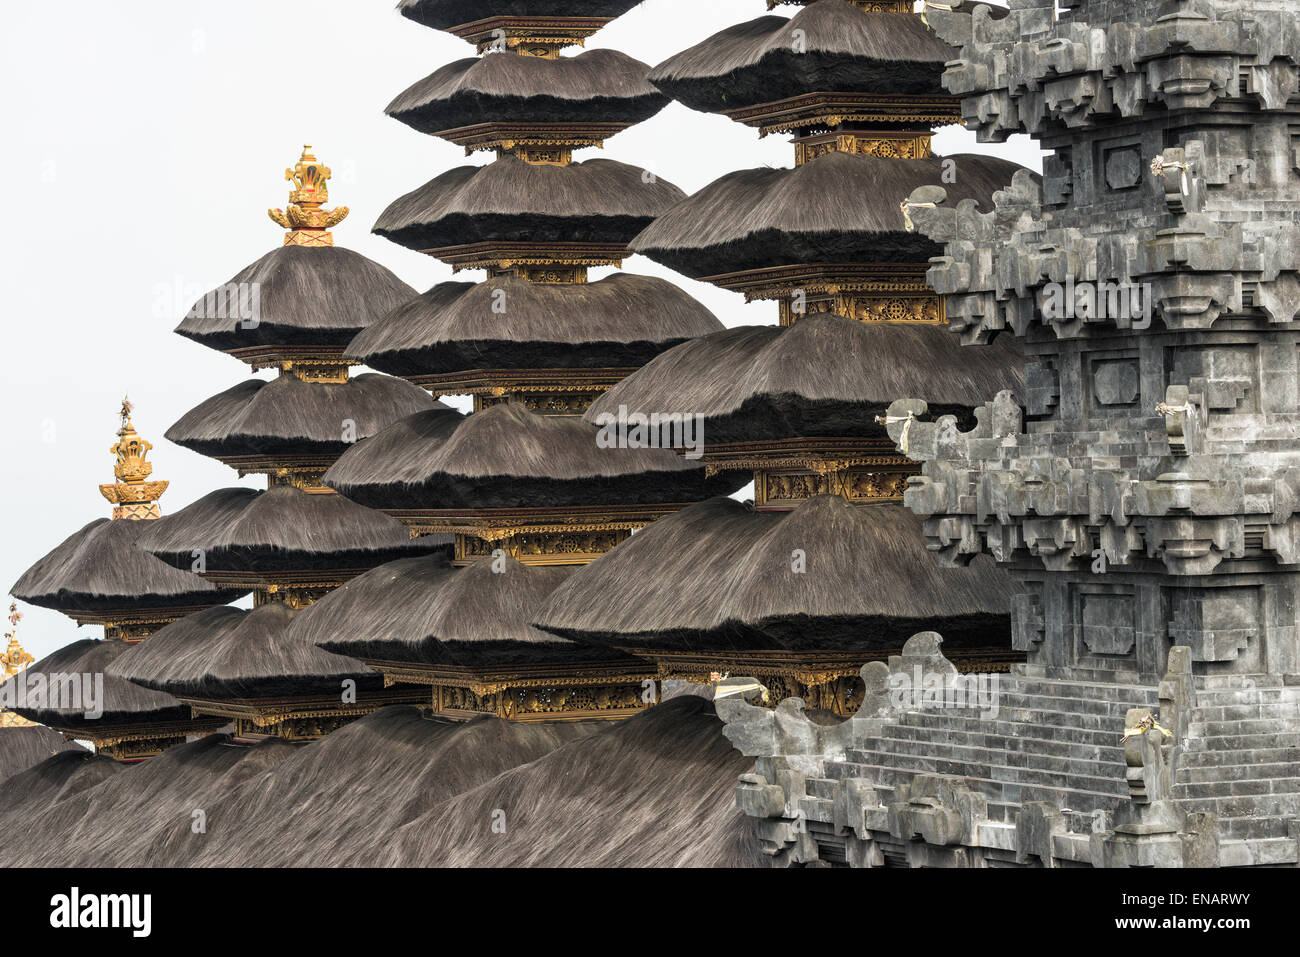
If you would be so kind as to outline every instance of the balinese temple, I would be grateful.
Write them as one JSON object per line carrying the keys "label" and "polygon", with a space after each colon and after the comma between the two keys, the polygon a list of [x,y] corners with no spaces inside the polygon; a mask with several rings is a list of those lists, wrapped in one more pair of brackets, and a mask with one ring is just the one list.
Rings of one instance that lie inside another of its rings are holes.
{"label": "balinese temple", "polygon": [[111,674],[133,680],[143,687],[173,693],[196,713],[233,721],[239,738],[279,737],[307,741],[382,705],[412,701],[413,693],[382,689],[382,679],[359,662],[315,649],[294,647],[284,630],[296,611],[354,576],[395,558],[448,550],[447,538],[413,541],[402,523],[345,498],[320,482],[321,475],[348,447],[414,413],[460,418],[415,385],[378,373],[352,377],[344,348],[354,334],[416,293],[384,267],[334,244],[331,228],[345,218],[347,208],[327,209],[329,171],[307,148],[285,178],[293,184],[288,207],[269,211],[272,220],[287,230],[284,243],[196,303],[176,331],[253,366],[277,370],[273,380],[250,379],[201,403],[167,430],[170,441],[228,464],[242,475],[265,475],[268,488],[231,487],[215,491],[156,523],[138,544],[172,566],[191,570],[216,586],[254,592],[254,610],[219,609],[158,632],[158,643],[114,662]]}
{"label": "balinese temple", "polygon": [[[644,80],[650,67],[610,49],[560,55],[633,3],[601,5],[606,17],[560,15],[555,4],[502,4],[500,17],[476,6],[471,24],[468,4],[424,3],[404,6],[407,15],[477,42],[490,22],[505,40],[435,72],[393,101],[388,113],[418,130],[496,157],[485,165],[458,167],[395,201],[380,217],[375,232],[464,270],[484,270],[481,283],[444,283],[392,312],[352,340],[349,355],[443,395],[472,394],[475,411],[463,419],[417,413],[347,450],[323,481],[356,502],[396,516],[418,535],[449,534],[456,537],[451,566],[431,560],[378,569],[307,612],[294,630],[364,660],[394,681],[429,684],[436,712],[457,717],[486,712],[518,720],[624,717],[655,701],[653,664],[610,649],[586,647],[537,631],[528,621],[546,594],[578,567],[625,541],[633,531],[699,500],[736,490],[743,477],[715,474],[665,448],[603,449],[581,415],[599,395],[665,349],[723,329],[710,312],[666,280],[617,272],[595,280],[591,270],[621,266],[630,239],[683,198],[684,192],[639,168],[607,159],[573,157],[660,110],[669,99]],[[394,591],[408,615],[393,616]]]}
{"label": "balinese temple", "polygon": [[[84,693],[97,694],[96,688],[67,688],[69,699],[56,698],[52,675],[100,675],[109,664],[174,620],[242,597],[249,590],[237,584],[208,582],[186,570],[174,568],[136,546],[141,536],[162,519],[159,500],[169,483],[151,479],[153,465],[147,460],[153,445],[138,434],[131,420],[132,405],[124,399],[115,446],[114,483],[100,485],[101,494],[114,505],[111,518],[99,518],[77,531],[23,574],[11,591],[21,601],[60,611],[81,625],[103,625],[104,640],[81,638],[10,678],[3,689],[16,696],[15,712],[77,739],[91,742],[97,751],[125,761],[142,760],[198,734],[208,734],[226,722],[195,716],[176,699],[111,676],[102,678],[103,701],[86,702]],[[101,710],[102,714],[89,718],[88,712]]]}
{"label": "balinese temple", "polygon": [[[537,623],[560,634],[651,657],[664,676],[706,681],[719,673],[751,674],[768,685],[773,703],[791,695],[840,714],[854,710],[863,661],[895,655],[910,634],[943,625],[950,658],[967,670],[1005,670],[1016,658],[1009,650],[1010,582],[989,562],[953,573],[936,569],[901,498],[916,467],[889,439],[883,418],[893,396],[925,395],[933,409],[968,424],[986,390],[1021,388],[1020,356],[1000,344],[974,356],[946,329],[942,299],[924,282],[927,262],[940,248],[909,229],[909,216],[896,197],[939,185],[986,210],[1019,166],[983,155],[934,156],[931,128],[960,121],[959,100],[942,92],[938,76],[953,53],[906,4],[816,0],[791,18],[769,15],[725,30],[653,68],[649,81],[690,108],[724,115],[766,134],[792,135],[794,166],[743,170],[726,175],[663,214],[628,247],[698,280],[778,305],[779,325],[736,327],[672,348],[614,387],[588,409],[588,422],[619,413],[697,413],[703,417],[704,460],[711,472],[746,469],[754,476],[754,507],[720,502],[702,504],[665,520],[570,579],[553,597]],[[700,572],[698,563],[678,560],[682,553],[729,555],[725,569]]]}

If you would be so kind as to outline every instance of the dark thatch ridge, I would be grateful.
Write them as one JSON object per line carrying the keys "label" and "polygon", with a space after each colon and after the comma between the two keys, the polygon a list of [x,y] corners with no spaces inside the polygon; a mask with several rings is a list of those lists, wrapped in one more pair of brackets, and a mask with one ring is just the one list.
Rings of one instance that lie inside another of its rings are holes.
{"label": "dark thatch ridge", "polygon": [[435,29],[444,30],[485,19],[501,16],[559,17],[565,18],[580,17],[616,18],[639,4],[642,0],[400,0],[398,8],[402,15],[414,21]]}
{"label": "dark thatch ridge", "polygon": [[83,747],[65,738],[62,734],[40,725],[0,728],[0,783],[28,769],[54,755],[66,751],[80,752],[84,756],[87,752]]}
{"label": "dark thatch ridge", "polygon": [[[553,593],[534,623],[565,637],[628,648],[704,651],[760,650],[877,652],[897,647],[918,630],[941,630],[949,647],[1001,645],[1009,640],[1010,577],[991,562],[978,561],[965,568],[945,568],[926,552],[919,519],[900,504],[851,505],[837,496],[819,496],[787,512],[764,512],[726,498],[697,504],[660,520],[574,574]],[[800,574],[791,567],[796,548],[806,555],[806,570]]]}
{"label": "dark thatch ridge", "polygon": [[282,602],[269,602],[249,611],[228,607],[207,610],[169,624],[116,660],[107,672],[147,687],[187,697],[214,699],[249,699],[341,694],[343,680],[355,681],[359,704],[364,705],[366,693],[382,691],[383,679],[357,660],[323,650],[303,640],[289,628],[296,613]]}
{"label": "dark thatch ridge", "polygon": [[386,109],[387,114],[424,133],[431,134],[488,123],[526,123],[606,122],[633,125],[652,117],[666,106],[670,99],[645,81],[649,66],[619,51],[599,49],[553,60],[528,56],[490,56],[466,58],[447,64],[396,97]]}
{"label": "dark thatch ridge", "polygon": [[983,212],[992,209],[991,194],[1006,187],[1021,166],[999,158],[970,154],[902,161],[834,151],[793,169],[759,168],[728,173],[672,208],[631,241],[629,248],[692,278],[784,265],[855,262],[924,262],[942,252],[941,246],[918,233],[906,232],[899,203],[921,186],[941,184],[945,158],[955,161],[957,182],[945,184],[949,206],[972,198]]}
{"label": "dark thatch ridge", "polygon": [[354,500],[374,508],[405,509],[432,508],[496,508],[669,503],[686,502],[737,490],[744,478],[730,473],[706,479],[702,463],[686,460],[671,449],[599,448],[596,429],[574,416],[538,415],[515,403],[501,403],[466,417],[457,424],[433,424],[424,413],[398,423],[347,451],[325,474],[322,481]]}
{"label": "dark thatch ridge", "polygon": [[243,382],[198,404],[168,429],[166,439],[209,457],[293,454],[339,455],[352,444],[344,438],[345,423],[351,423],[356,439],[371,436],[390,423],[415,412],[447,407],[432,399],[426,391],[399,378],[370,373],[357,376],[344,383],[307,382],[287,373],[269,381],[255,378]]}
{"label": "dark thatch ridge", "polygon": [[926,398],[934,415],[955,414],[964,429],[974,425],[972,409],[1002,389],[1023,393],[1023,360],[1018,344],[1003,336],[987,349],[966,350],[945,326],[928,323],[863,322],[828,314],[807,316],[788,326],[738,326],[676,346],[623,380],[595,401],[584,416],[589,423],[624,406],[631,412],[694,412],[705,416],[704,436],[708,444],[811,436],[882,437],[885,429],[874,421],[899,396]]}
{"label": "dark thatch ridge", "polygon": [[[940,79],[945,62],[957,58],[957,50],[940,40],[917,16],[865,11],[844,0],[818,0],[789,18],[771,15],[731,26],[659,64],[649,74],[649,82],[692,109],[707,112],[724,112],[815,92],[944,95]],[[802,31],[803,48],[795,50],[795,30]]]}
{"label": "dark thatch ridge", "polygon": [[525,566],[508,557],[500,571],[488,560],[463,568],[452,568],[445,559],[418,558],[391,563],[361,575],[301,612],[290,627],[295,639],[315,643],[326,649],[367,659],[465,667],[511,667],[535,662],[547,664],[616,660],[594,649],[537,629],[528,623],[550,593],[572,573],[568,567]]}
{"label": "dark thatch ridge", "polygon": [[175,514],[156,520],[138,544],[173,566],[191,568],[195,551],[203,551],[207,572],[264,572],[370,568],[399,558],[446,549],[447,539],[433,536],[412,541],[404,524],[336,494],[310,494],[292,486],[279,486],[263,491],[245,488],[217,489]]}
{"label": "dark thatch ridge", "polygon": [[29,695],[33,694],[32,675],[43,674],[47,688],[59,681],[59,676],[103,675],[103,701],[99,703],[104,715],[96,720],[85,717],[86,708],[50,707],[51,700],[27,702],[33,707],[17,706],[10,709],[30,720],[64,729],[100,729],[116,724],[136,724],[146,722],[177,722],[190,720],[191,712],[168,694],[138,686],[125,679],[108,673],[110,664],[134,646],[118,639],[81,639],[67,645],[30,666],[0,686],[13,686],[13,695],[25,680]]}
{"label": "dark thatch ridge", "polygon": [[442,283],[361,332],[348,347],[349,355],[380,371],[403,376],[465,371],[475,369],[546,368],[636,368],[674,344],[723,329],[721,322],[706,308],[673,283],[654,277],[617,273],[596,282],[572,285],[535,283],[513,276],[498,277],[476,285]]}
{"label": "dark thatch ridge", "polygon": [[245,329],[239,313],[227,308],[224,315],[211,308],[212,294],[199,301],[175,331],[179,334],[222,352],[257,346],[342,346],[371,322],[416,295],[416,291],[384,267],[344,247],[281,246],[240,271],[220,290],[234,285],[258,289],[256,325]]}
{"label": "dark thatch ridge", "polygon": [[[424,717],[410,706],[381,709],[316,742],[298,748],[278,740],[237,747],[221,734],[175,748],[145,763],[126,767],[104,757],[62,754],[0,784],[0,863],[4,866],[160,866],[215,867],[286,866],[750,866],[761,859],[748,819],[735,807],[735,780],[753,764],[727,743],[710,701],[687,695],[625,721],[523,724],[486,717],[462,724]],[[190,829],[194,807],[207,810],[209,832],[197,839]],[[486,825],[495,809],[505,810],[507,833],[494,833]]]}
{"label": "dark thatch ridge", "polygon": [[135,545],[155,520],[112,520],[102,517],[84,526],[29,568],[9,590],[17,598],[28,603],[65,612],[105,613],[149,609],[182,608],[223,604],[236,599],[244,592],[218,589],[194,574],[171,567]]}
{"label": "dark thatch ridge", "polygon": [[535,165],[507,154],[484,166],[458,166],[394,201],[379,217],[374,232],[410,249],[423,250],[492,241],[549,243],[562,242],[625,243],[685,196],[679,188],[660,178],[644,177],[642,169],[607,159],[593,159],[564,166]]}

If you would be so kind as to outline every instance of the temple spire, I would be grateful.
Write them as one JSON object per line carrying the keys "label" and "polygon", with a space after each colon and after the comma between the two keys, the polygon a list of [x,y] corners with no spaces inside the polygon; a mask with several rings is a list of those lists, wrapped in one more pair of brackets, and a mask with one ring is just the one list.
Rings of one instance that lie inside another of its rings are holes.
{"label": "temple spire", "polygon": [[294,184],[287,207],[267,210],[271,219],[289,231],[285,236],[284,245],[314,246],[334,246],[333,236],[329,229],[346,218],[349,212],[348,207],[338,207],[332,210],[322,208],[328,200],[327,182],[333,173],[313,155],[311,144],[305,144],[301,158],[294,167],[285,171],[285,180]]}
{"label": "temple spire", "polygon": [[120,426],[117,432],[118,442],[109,449],[116,457],[114,468],[116,483],[100,485],[101,494],[115,505],[112,518],[117,519],[150,519],[160,517],[161,511],[157,501],[168,487],[168,481],[147,481],[152,472],[152,464],[145,460],[153,446],[136,432],[130,417],[133,407],[129,399],[123,398],[120,411]]}
{"label": "temple spire", "polygon": [[[6,681],[23,670],[35,660],[21,645],[16,638],[17,623],[23,618],[15,603],[11,601],[8,618],[11,629],[4,634],[6,649],[0,657],[0,664],[3,668],[1,680]],[[32,722],[11,711],[3,710],[0,714],[0,727],[21,727],[32,726]]]}

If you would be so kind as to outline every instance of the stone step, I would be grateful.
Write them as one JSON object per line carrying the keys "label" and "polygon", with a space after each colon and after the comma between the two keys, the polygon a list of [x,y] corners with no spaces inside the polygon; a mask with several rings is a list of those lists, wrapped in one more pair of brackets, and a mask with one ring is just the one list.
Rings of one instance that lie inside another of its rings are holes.
{"label": "stone step", "polygon": [[1121,755],[1110,756],[1104,759],[1073,754],[1068,750],[1062,754],[1049,754],[1031,748],[1015,749],[1000,748],[992,744],[950,742],[881,736],[862,741],[859,747],[849,752],[853,760],[864,754],[893,754],[917,757],[937,757],[948,761],[981,764],[999,763],[1011,767],[1021,767],[1064,775],[1076,774],[1108,779],[1123,779],[1125,766]]}
{"label": "stone step", "polygon": [[1188,784],[1239,781],[1285,779],[1296,777],[1300,769],[1300,763],[1292,761],[1270,763],[1266,762],[1243,764],[1223,764],[1198,767],[1181,763],[1176,772],[1175,784]]}
{"label": "stone step", "polygon": [[1245,816],[1239,817],[1219,818],[1220,839],[1251,840],[1264,840],[1272,838],[1288,838],[1288,816],[1270,816],[1258,817]]}
{"label": "stone step", "polygon": [[[1219,816],[1221,827],[1233,819],[1270,818],[1283,820],[1300,816],[1300,794],[1279,794],[1198,798],[1181,797],[1176,794],[1177,801],[1185,810],[1211,811]],[[1243,836],[1236,833],[1230,832],[1232,836]]]}
{"label": "stone step", "polygon": [[[1173,792],[1175,797],[1191,799],[1200,798],[1213,798],[1237,796],[1265,796],[1269,795],[1290,796],[1300,803],[1300,777],[1267,778],[1262,776],[1252,779],[1227,780],[1186,783],[1175,783]],[[1291,767],[1293,774],[1296,769]]]}
{"label": "stone step", "polygon": [[1096,716],[1076,716],[1063,713],[1038,713],[1035,718],[1027,721],[1016,720],[1008,716],[991,719],[971,718],[946,712],[926,711],[910,711],[897,717],[894,722],[918,727],[1000,734],[1015,737],[1031,737],[1104,746],[1118,746],[1122,735],[1122,721],[1114,721]]}
{"label": "stone step", "polygon": [[[1069,788],[1034,785],[962,775],[967,785],[986,796],[991,803],[1012,807],[1012,816],[999,818],[1003,820],[1014,820],[1014,809],[1028,802],[1044,801],[1059,807],[1085,812],[1114,808],[1121,799],[1112,794],[1075,790]],[[930,768],[902,768],[884,765],[863,765],[863,774],[870,780],[879,782],[883,786],[895,787],[901,781],[909,780],[914,773],[936,773]]]}
{"label": "stone step", "polygon": [[855,756],[862,764],[895,767],[901,769],[1030,785],[1089,791],[1126,796],[1128,792],[1123,775],[1076,773],[1006,763],[1006,752],[985,752],[982,756],[971,759],[955,758],[942,753],[922,754],[909,754],[880,750],[860,752]]}
{"label": "stone step", "polygon": [[1010,675],[999,681],[999,691],[1038,695],[1050,697],[1110,701],[1134,701],[1134,706],[1154,706],[1158,699],[1158,689],[1154,685],[1146,686],[1123,683],[1097,682],[1082,680],[1054,680],[1038,678],[1026,678]]}
{"label": "stone step", "polygon": [[1285,683],[1281,675],[1262,674],[1197,676],[1192,680],[1198,689],[1215,690],[1235,689],[1278,688],[1285,687]]}
{"label": "stone step", "polygon": [[1300,702],[1300,694],[1297,689],[1286,687],[1271,688],[1223,690],[1198,690],[1195,695],[1195,704],[1197,708],[1242,704],[1266,704],[1288,702]]}
{"label": "stone step", "polygon": [[1250,720],[1274,720],[1283,722],[1290,717],[1300,728],[1300,702],[1276,702],[1274,703],[1234,704],[1215,706],[1203,706],[1199,704],[1191,713],[1192,723]]}
{"label": "stone step", "polygon": [[1000,691],[998,697],[999,711],[1011,709],[1019,710],[1052,711],[1092,715],[1104,715],[1122,719],[1130,707],[1146,705],[1134,705],[1126,701],[1110,701],[1093,698],[1056,697],[1044,694],[1011,693]]}
{"label": "stone step", "polygon": [[1235,735],[1251,735],[1275,733],[1300,733],[1300,727],[1289,726],[1287,721],[1271,718],[1264,719],[1242,719],[1218,721],[1210,720],[1205,721],[1193,720],[1188,723],[1187,732],[1189,738],[1211,738]]}
{"label": "stone step", "polygon": [[1233,734],[1198,737],[1189,737],[1184,743],[1184,753],[1189,754],[1200,751],[1223,752],[1242,752],[1258,750],[1288,749],[1300,747],[1300,731],[1279,733]]}
{"label": "stone step", "polygon": [[1033,680],[1038,680],[1068,684],[1091,684],[1107,686],[1120,685],[1143,687],[1148,687],[1154,692],[1159,680],[1144,679],[1137,672],[1100,669],[1091,669],[1074,666],[1051,666],[1031,665],[1026,663],[1015,667],[1013,674]]}
{"label": "stone step", "polygon": [[1239,765],[1246,766],[1285,763],[1300,764],[1300,747],[1282,747],[1280,748],[1259,748],[1244,752],[1228,751],[1184,750],[1180,760],[1180,769],[1198,769],[1223,766]]}
{"label": "stone step", "polygon": [[[988,748],[1094,761],[1109,764],[1123,764],[1123,749],[1113,742],[1106,745],[1083,744],[1067,741],[974,731],[932,728],[903,724],[890,724],[880,733],[896,740],[905,740],[928,748],[936,744]],[[865,738],[864,741],[875,741],[880,735]]]}

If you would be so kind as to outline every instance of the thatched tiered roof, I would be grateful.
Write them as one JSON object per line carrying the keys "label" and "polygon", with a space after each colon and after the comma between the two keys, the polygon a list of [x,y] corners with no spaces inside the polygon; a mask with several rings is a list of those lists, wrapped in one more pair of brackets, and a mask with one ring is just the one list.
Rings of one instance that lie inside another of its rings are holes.
{"label": "thatched tiered roof", "polygon": [[740,484],[734,474],[705,478],[702,464],[686,460],[671,449],[598,448],[596,429],[575,416],[549,416],[532,413],[517,403],[500,403],[456,422],[431,420],[426,413],[402,421],[351,448],[325,473],[322,482],[372,509],[456,509],[676,503],[734,491]]}
{"label": "thatched tiered roof", "polygon": [[364,693],[382,689],[383,678],[355,659],[328,652],[300,639],[289,627],[296,613],[282,602],[268,602],[250,611],[226,607],[201,612],[168,625],[114,661],[107,673],[150,688],[189,698],[241,700],[340,693],[344,679],[356,681],[359,703],[364,704]]}
{"label": "thatched tiered roof", "polygon": [[[540,627],[568,637],[628,649],[700,651],[767,650],[877,653],[898,646],[917,630],[939,630],[948,647],[1003,645],[1008,637],[1012,579],[989,561],[958,569],[942,567],[926,552],[919,519],[898,503],[852,505],[836,495],[818,496],[787,512],[764,512],[726,498],[693,505],[654,523],[591,564],[578,570],[552,594],[534,622]],[[798,550],[804,554],[804,571],[798,571],[791,559]]]}
{"label": "thatched tiered roof", "polygon": [[[519,723],[484,717],[464,724],[427,718],[411,707],[385,708],[304,747],[270,739],[255,746],[234,746],[222,734],[174,748],[143,764],[128,766],[90,755],[61,754],[0,784],[0,863],[4,866],[584,866],[745,866],[761,859],[748,819],[735,807],[735,780],[753,764],[729,745],[709,700],[687,695],[623,722]],[[190,823],[197,806],[217,825],[196,841]],[[505,812],[505,834],[484,826],[498,809]]]}
{"label": "thatched tiered roof", "polygon": [[401,0],[399,10],[403,16],[429,27],[442,30],[481,20],[502,16],[555,17],[589,17],[612,18],[619,16],[636,6],[642,0]]}
{"label": "thatched tiered roof", "polygon": [[364,374],[342,383],[304,381],[286,374],[269,381],[252,378],[200,403],[169,428],[165,438],[198,453],[222,460],[254,456],[271,460],[278,456],[317,455],[332,459],[350,447],[350,439],[371,436],[392,422],[416,412],[444,406],[434,401],[426,391],[400,379],[377,374]]}
{"label": "thatched tiered roof", "polygon": [[191,568],[196,552],[202,553],[208,576],[229,572],[245,573],[367,569],[382,563],[444,547],[445,541],[428,538],[412,541],[406,528],[395,520],[335,494],[313,494],[292,486],[277,486],[261,492],[247,487],[216,490],[176,513],[154,521],[138,544],[176,567]]}
{"label": "thatched tiered roof", "polygon": [[500,276],[478,285],[445,282],[400,307],[358,335],[348,347],[348,354],[376,369],[401,376],[447,373],[478,369],[498,369],[638,367],[677,343],[723,329],[714,314],[671,282],[654,277],[618,273],[595,282],[579,284],[534,283],[512,276]]}
{"label": "thatched tiered roof", "polygon": [[956,164],[957,182],[943,185],[953,206],[965,199],[974,199],[982,211],[992,210],[992,192],[1005,188],[1021,166],[1003,159],[973,154],[906,160],[833,152],[791,169],[759,168],[728,173],[666,212],[629,243],[629,248],[692,278],[710,277],[746,270],[797,264],[872,262],[925,262],[942,248],[920,234],[906,231],[899,204],[920,186],[939,185],[948,159]]}
{"label": "thatched tiered roof", "polygon": [[[25,718],[63,730],[103,730],[113,725],[137,725],[190,721],[190,711],[168,694],[142,687],[127,680],[108,673],[109,665],[134,646],[117,639],[82,639],[69,644],[37,662],[4,683],[14,688],[26,687],[28,700],[21,701],[11,709]],[[96,702],[70,700],[66,697],[35,700],[33,678],[43,674],[48,696],[50,687],[63,683],[54,676],[70,676],[79,683],[84,676],[94,680],[103,674],[103,700]],[[90,703],[96,704],[103,715],[97,718],[87,718]]]}
{"label": "thatched tiered roof", "polygon": [[0,782],[28,769],[63,751],[79,752],[83,757],[87,753],[85,749],[52,729],[39,725],[0,728]]}
{"label": "thatched tiered roof", "polygon": [[709,444],[813,436],[884,436],[884,428],[874,421],[898,396],[925,397],[935,415],[953,414],[968,420],[972,409],[1000,390],[1023,391],[1022,359],[1015,344],[1003,336],[987,349],[966,350],[946,327],[931,323],[863,322],[828,314],[806,316],[789,326],[749,326],[732,328],[673,347],[613,387],[592,404],[585,417],[588,422],[625,406],[629,412],[697,412],[705,416],[705,435]]}
{"label": "thatched tiered roof", "polygon": [[454,568],[443,558],[416,558],[387,564],[358,577],[301,612],[290,627],[295,639],[315,643],[330,650],[369,661],[410,662],[466,668],[500,668],[536,663],[555,664],[611,660],[615,657],[538,629],[529,623],[551,592],[571,574],[571,567],[526,566],[506,557],[501,568],[491,561],[480,562],[465,568]]}
{"label": "thatched tiered roof", "polygon": [[393,202],[380,216],[373,231],[403,246],[420,251],[490,242],[624,244],[686,195],[679,188],[636,167],[606,159],[593,159],[564,166],[536,165],[508,155],[486,165],[453,168]]}
{"label": "thatched tiered roof", "polygon": [[15,597],[32,604],[61,611],[81,621],[97,621],[112,613],[176,609],[179,613],[236,600],[244,591],[217,588],[197,576],[166,564],[135,544],[154,520],[113,520],[102,518],[85,525],[29,568],[9,590]]}
{"label": "thatched tiered roof", "polygon": [[945,61],[956,59],[957,51],[940,40],[916,15],[887,12],[868,12],[844,0],[818,0],[789,18],[771,15],[731,26],[659,64],[648,74],[651,83],[690,108],[706,112],[725,112],[813,92],[942,95],[940,79]]}
{"label": "thatched tiered roof", "polygon": [[385,112],[421,132],[435,134],[477,125],[511,123],[531,127],[541,124],[588,123],[592,121],[630,126],[650,118],[666,106],[670,99],[646,81],[649,66],[617,50],[599,49],[555,60],[529,56],[491,56],[461,59],[445,65],[395,98]]}
{"label": "thatched tiered roof", "polygon": [[[418,294],[386,268],[353,251],[340,247],[307,247],[291,245],[279,247],[237,273],[228,283],[202,298],[175,330],[178,334],[224,352],[281,346],[342,346],[367,325]],[[251,290],[256,288],[256,309],[235,310],[231,303],[252,304]]]}

